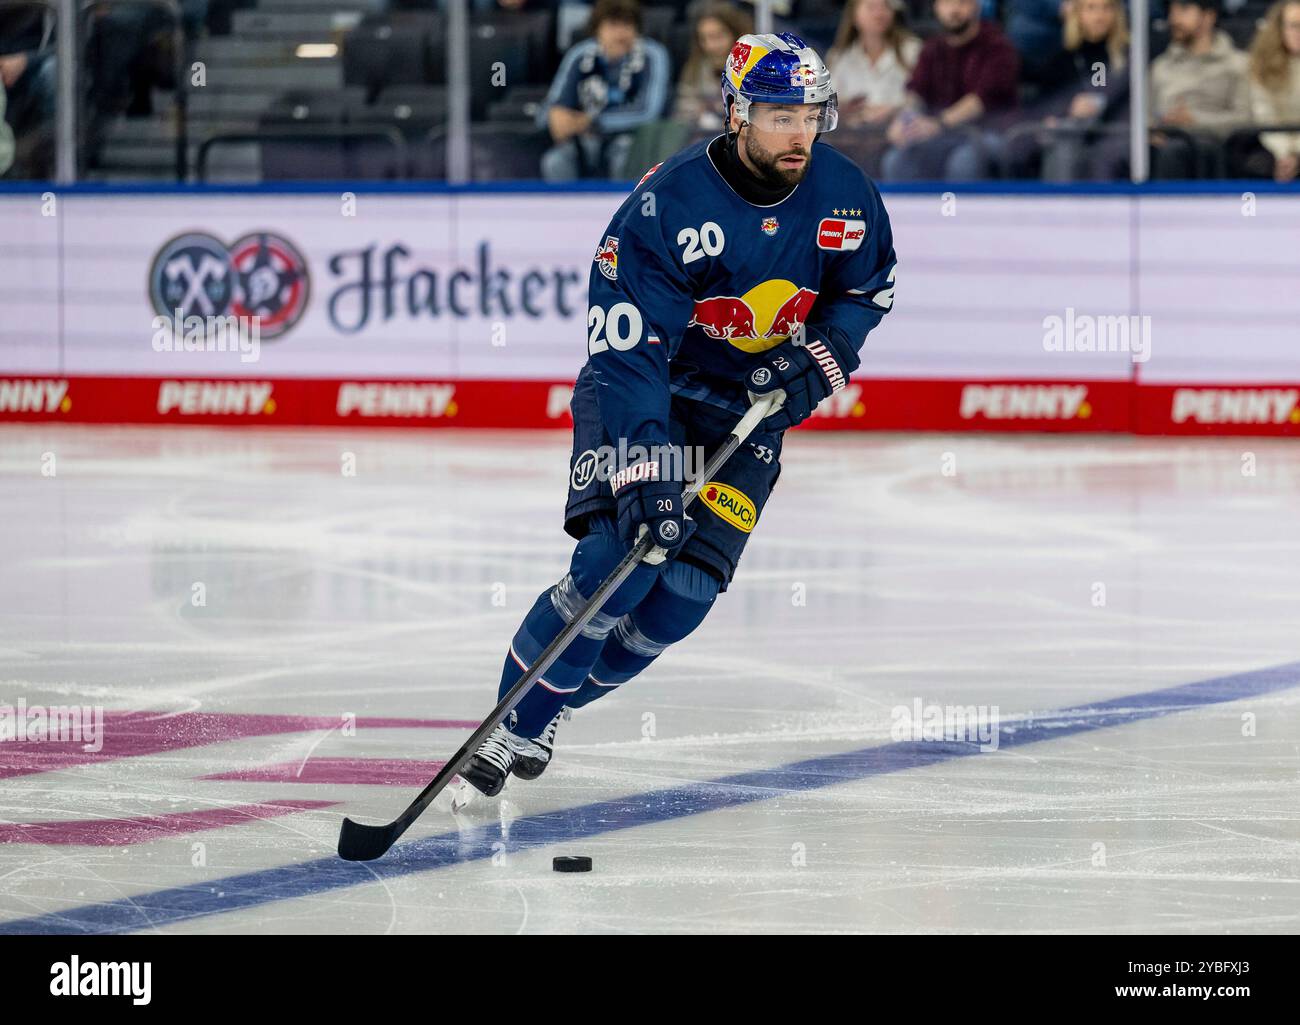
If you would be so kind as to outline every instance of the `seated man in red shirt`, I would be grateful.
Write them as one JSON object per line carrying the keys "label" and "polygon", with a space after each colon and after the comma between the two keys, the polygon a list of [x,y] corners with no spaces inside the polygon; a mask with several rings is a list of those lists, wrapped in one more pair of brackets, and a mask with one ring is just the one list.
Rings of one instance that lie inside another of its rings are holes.
{"label": "seated man in red shirt", "polygon": [[891,146],[881,166],[884,180],[968,180],[989,177],[1000,144],[995,130],[1002,128],[1017,105],[1019,58],[1012,44],[995,24],[980,20],[978,0],[934,0],[934,11],[942,33],[926,41],[908,83],[908,98],[904,108],[889,126],[887,136]]}

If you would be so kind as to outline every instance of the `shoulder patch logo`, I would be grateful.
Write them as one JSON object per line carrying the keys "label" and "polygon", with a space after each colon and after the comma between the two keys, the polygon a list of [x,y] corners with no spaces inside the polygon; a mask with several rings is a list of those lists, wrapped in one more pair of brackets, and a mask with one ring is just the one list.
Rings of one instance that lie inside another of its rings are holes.
{"label": "shoulder patch logo", "polygon": [[593,260],[601,274],[609,280],[613,281],[617,279],[617,262],[619,239],[615,236],[607,236],[603,244],[598,247]]}
{"label": "shoulder patch logo", "polygon": [[823,218],[820,222],[817,234],[817,247],[826,250],[857,250],[861,245],[865,236],[865,221],[857,219],[831,218]]}
{"label": "shoulder patch logo", "polygon": [[726,522],[743,533],[751,532],[756,522],[757,514],[754,504],[744,493],[733,487],[719,482],[707,482],[699,496],[713,512]]}

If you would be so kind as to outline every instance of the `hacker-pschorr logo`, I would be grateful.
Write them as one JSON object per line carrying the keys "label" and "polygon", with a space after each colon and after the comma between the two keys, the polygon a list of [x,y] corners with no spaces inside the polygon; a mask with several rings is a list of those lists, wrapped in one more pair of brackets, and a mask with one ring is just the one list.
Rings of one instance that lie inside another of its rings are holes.
{"label": "hacker-pschorr logo", "polygon": [[69,961],[54,962],[50,968],[51,977],[50,992],[52,996],[88,996],[131,997],[133,1005],[144,1006],[151,1002],[151,962],[82,962],[77,955],[72,955]]}
{"label": "hacker-pschorr logo", "polygon": [[195,231],[171,239],[156,254],[149,273],[150,298],[155,311],[162,317],[179,320],[233,317],[254,322],[263,340],[277,338],[291,329],[304,313],[311,288],[306,260],[285,237],[263,231],[249,233],[228,246],[213,236]]}

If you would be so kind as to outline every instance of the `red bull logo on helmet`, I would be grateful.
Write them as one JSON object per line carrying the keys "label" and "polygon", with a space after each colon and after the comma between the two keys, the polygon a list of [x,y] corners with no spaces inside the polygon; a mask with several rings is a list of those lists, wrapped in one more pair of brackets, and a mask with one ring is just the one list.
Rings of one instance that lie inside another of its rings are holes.
{"label": "red bull logo on helmet", "polygon": [[814,88],[817,84],[817,70],[809,65],[801,65],[791,70],[790,81],[792,86],[803,88]]}
{"label": "red bull logo on helmet", "polygon": [[754,286],[741,296],[717,296],[696,300],[689,325],[701,328],[707,337],[727,342],[747,353],[763,352],[786,340],[809,318],[818,293],[783,279],[771,279]]}

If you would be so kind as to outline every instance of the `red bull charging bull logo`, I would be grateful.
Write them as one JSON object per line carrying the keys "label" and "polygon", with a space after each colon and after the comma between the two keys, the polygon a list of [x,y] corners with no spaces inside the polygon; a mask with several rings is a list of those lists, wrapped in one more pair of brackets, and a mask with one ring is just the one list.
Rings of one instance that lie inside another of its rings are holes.
{"label": "red bull charging bull logo", "polygon": [[601,274],[612,281],[617,279],[617,262],[619,239],[615,236],[606,236],[604,243],[598,247],[594,257],[594,261]]}
{"label": "red bull charging bull logo", "polygon": [[809,317],[818,293],[783,279],[771,279],[754,286],[741,296],[717,296],[696,300],[689,326],[699,326],[710,339],[724,340],[747,353],[763,352],[788,339]]}

